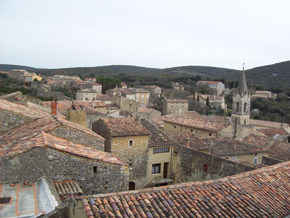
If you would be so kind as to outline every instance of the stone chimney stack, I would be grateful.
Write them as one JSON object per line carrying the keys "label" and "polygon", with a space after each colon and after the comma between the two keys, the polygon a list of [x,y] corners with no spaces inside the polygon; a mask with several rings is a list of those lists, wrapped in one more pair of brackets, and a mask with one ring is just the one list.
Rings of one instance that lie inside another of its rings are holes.
{"label": "stone chimney stack", "polygon": [[52,114],[56,116],[57,116],[57,102],[54,98],[51,103],[51,114]]}

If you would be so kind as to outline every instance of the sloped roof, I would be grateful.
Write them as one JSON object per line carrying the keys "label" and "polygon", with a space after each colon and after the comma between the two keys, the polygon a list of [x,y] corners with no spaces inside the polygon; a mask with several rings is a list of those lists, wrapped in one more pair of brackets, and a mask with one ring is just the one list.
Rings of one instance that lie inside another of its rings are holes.
{"label": "sloped roof", "polygon": [[101,118],[101,119],[107,127],[112,135],[113,136],[133,136],[144,135],[148,135],[150,134],[149,132],[143,125],[136,121],[132,118]]}
{"label": "sloped roof", "polygon": [[253,145],[248,144],[234,139],[233,138],[219,137],[212,137],[208,138],[201,138],[200,140],[205,143],[209,145],[212,145],[212,153],[213,155],[222,156],[235,155],[239,155],[253,153],[268,152],[268,149],[263,148]]}
{"label": "sloped roof", "polygon": [[282,136],[286,135],[290,135],[290,134],[283,129],[281,128],[274,128],[272,129],[257,129],[257,131],[269,137],[273,137],[277,134],[281,135]]}
{"label": "sloped roof", "polygon": [[165,134],[165,133],[158,129],[158,127],[153,124],[152,121],[147,120],[145,119],[141,119],[140,121],[143,126],[150,132],[149,141],[148,146],[149,144],[149,147],[167,146],[171,146],[171,145],[175,144],[173,140]]}
{"label": "sloped roof", "polygon": [[249,122],[250,125],[261,126],[271,128],[281,128],[282,124],[285,127],[289,126],[289,123],[283,123],[275,122],[260,120],[250,119]]}
{"label": "sloped roof", "polygon": [[[194,136],[194,134],[190,132],[182,132],[184,133],[179,133],[171,135],[171,138],[174,139],[175,142],[182,145],[195,150],[208,150],[209,148],[209,144],[205,142],[204,142],[198,138]],[[186,144],[189,143],[188,145]]]}
{"label": "sloped roof", "polygon": [[67,181],[63,181],[53,182],[55,188],[59,196],[64,196],[71,197],[71,195],[82,195],[83,193],[82,189],[81,188],[78,183],[73,180],[69,180]]}
{"label": "sloped roof", "polygon": [[282,218],[290,214],[290,162],[286,162],[271,166],[215,180],[184,183],[176,185],[158,187],[149,189],[137,190],[118,193],[112,193],[93,196],[83,201],[88,216],[93,217],[185,217],[211,218],[216,217],[273,217]]}
{"label": "sloped roof", "polygon": [[203,83],[206,84],[214,84],[223,83],[220,81],[198,81],[197,84]]}
{"label": "sloped roof", "polygon": [[224,127],[225,129],[225,124],[219,123],[215,123],[209,122],[205,120],[199,120],[188,118],[178,117],[180,116],[176,117],[167,117],[162,121],[167,122],[178,124],[195,128],[207,130],[216,132],[222,130]]}
{"label": "sloped roof", "polygon": [[248,136],[244,138],[243,137],[243,142],[257,146],[262,147],[263,147],[270,142],[270,138],[265,136],[262,136],[253,134]]}
{"label": "sloped roof", "polygon": [[20,104],[12,103],[12,102],[0,99],[0,109],[12,112],[18,114],[35,119],[37,118],[41,118],[49,116],[51,114],[44,112],[44,111],[37,108],[32,108],[31,106],[27,106]]}
{"label": "sloped roof", "polygon": [[112,97],[111,96],[100,93],[97,94],[97,99],[100,100],[112,100]]}
{"label": "sloped roof", "polygon": [[284,142],[278,142],[270,148],[270,151],[268,155],[269,157],[284,161],[289,161],[290,159],[290,143]]}

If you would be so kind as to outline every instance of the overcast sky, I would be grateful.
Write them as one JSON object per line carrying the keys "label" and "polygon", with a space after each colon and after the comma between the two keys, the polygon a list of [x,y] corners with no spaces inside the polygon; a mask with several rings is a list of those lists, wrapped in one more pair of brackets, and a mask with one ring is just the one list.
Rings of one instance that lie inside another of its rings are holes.
{"label": "overcast sky", "polygon": [[203,1],[187,0],[91,0],[82,1],[72,0],[0,0],[0,64],[14,64],[42,68],[82,67],[112,65],[132,65],[159,68],[194,65],[241,69],[244,61],[246,69],[290,60],[290,0],[246,0],[242,1],[224,0],[207,0]]}

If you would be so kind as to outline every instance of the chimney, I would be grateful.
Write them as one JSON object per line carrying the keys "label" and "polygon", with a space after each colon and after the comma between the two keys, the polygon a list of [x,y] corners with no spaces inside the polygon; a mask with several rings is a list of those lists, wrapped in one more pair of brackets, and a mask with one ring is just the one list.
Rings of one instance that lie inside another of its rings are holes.
{"label": "chimney", "polygon": [[190,144],[190,139],[188,137],[186,140],[186,145],[188,149]]}
{"label": "chimney", "polygon": [[51,103],[51,114],[52,114],[56,116],[57,116],[57,102],[54,98]]}

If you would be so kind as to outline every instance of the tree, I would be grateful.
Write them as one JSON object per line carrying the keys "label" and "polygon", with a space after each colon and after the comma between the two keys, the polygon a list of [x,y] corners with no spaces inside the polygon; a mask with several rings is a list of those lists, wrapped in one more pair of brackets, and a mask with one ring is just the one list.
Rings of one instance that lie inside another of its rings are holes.
{"label": "tree", "polygon": [[121,87],[121,81],[118,79],[116,79],[108,77],[98,77],[96,80],[97,83],[102,84],[102,89],[103,95],[107,90],[117,87]]}
{"label": "tree", "polygon": [[207,97],[206,101],[206,105],[209,106],[209,97]]}
{"label": "tree", "polygon": [[200,99],[199,94],[198,93],[197,100],[199,103]]}

